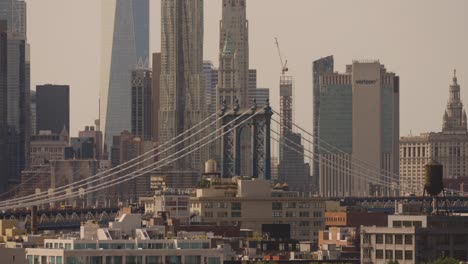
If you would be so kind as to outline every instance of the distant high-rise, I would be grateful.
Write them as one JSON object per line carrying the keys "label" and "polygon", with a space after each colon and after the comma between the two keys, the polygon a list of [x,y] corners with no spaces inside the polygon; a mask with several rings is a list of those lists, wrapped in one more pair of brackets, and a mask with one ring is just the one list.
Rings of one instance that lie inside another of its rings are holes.
{"label": "distant high-rise", "polygon": [[394,194],[391,186],[397,184],[398,178],[393,175],[398,175],[399,159],[398,141],[399,135],[399,77],[393,73],[387,72],[384,66],[377,61],[354,61],[352,65],[348,65],[344,74],[329,72],[318,74],[319,96],[317,131],[320,139],[318,156],[319,160],[320,192],[321,196],[351,196],[386,195]]}
{"label": "distant high-rise", "polygon": [[160,86],[161,64],[161,53],[153,53],[152,66],[152,95],[153,115],[152,120],[153,124],[152,133],[153,142],[159,142],[159,122],[160,100]]}
{"label": "distant high-rise", "polygon": [[443,117],[443,125],[442,132],[448,134],[467,134],[467,116],[465,111],[463,107],[463,104],[460,98],[460,86],[458,83],[455,69],[454,73],[453,82],[450,86],[449,91],[449,101],[448,99],[446,110]]}
{"label": "distant high-rise", "polygon": [[148,68],[149,56],[149,0],[102,0],[102,30],[101,73],[100,110],[100,126],[104,133],[104,143],[109,149],[112,143],[112,136],[119,135],[122,130],[131,130],[131,93],[129,87],[131,83],[131,72],[138,65]]}
{"label": "distant high-rise", "polygon": [[58,135],[64,128],[69,132],[70,122],[70,89],[68,85],[55,85],[48,84],[44,85],[36,85],[36,125],[38,131],[45,130],[49,130]]}
{"label": "distant high-rise", "polygon": [[[323,74],[329,73],[333,73],[334,69],[334,61],[333,56],[328,56],[313,62],[313,137],[314,135],[313,144],[313,152],[318,154],[320,150],[318,146],[319,140],[318,141],[319,133],[319,122],[320,106],[321,104],[320,99],[320,95],[319,76]],[[312,169],[312,191],[316,193],[319,191],[319,163],[318,159],[314,159]]]}
{"label": "distant high-rise", "polygon": [[280,121],[281,125],[280,134],[279,159],[278,170],[278,181],[282,183],[287,183],[290,190],[306,193],[311,192],[310,183],[310,165],[304,162],[304,148],[301,141],[302,139],[300,134],[293,132],[293,77],[282,74],[280,78],[280,110],[281,116]]}
{"label": "distant high-rise", "polygon": [[256,88],[252,89],[249,89],[249,96],[250,103],[248,104],[252,104],[253,100],[255,100],[258,106],[262,106],[266,105],[266,100],[269,100],[270,96],[270,89],[268,88]]}
{"label": "distant high-rise", "polygon": [[[26,2],[23,0],[0,0],[0,20],[6,21],[7,33],[7,49],[6,64],[7,78],[6,82],[7,92],[7,111],[8,133],[7,147],[9,168],[7,173],[9,181],[16,183],[20,180],[20,171],[27,166],[29,151],[30,123],[30,107],[29,103],[30,83],[30,74],[29,47],[26,40]],[[7,183],[0,183],[0,185],[6,186]]]}
{"label": "distant high-rise", "polygon": [[[206,115],[206,107],[204,97],[203,74],[203,0],[161,0],[161,22],[162,26],[161,33],[161,72],[159,130],[159,142],[164,143],[174,138],[203,120]],[[201,169],[205,159],[203,150],[199,150],[178,160],[176,164],[177,169],[188,168]],[[161,154],[165,156],[180,150],[201,138],[200,133],[186,142],[169,151]],[[183,140],[181,137],[178,141]]]}
{"label": "distant high-rise", "polygon": [[[217,107],[217,94],[216,89],[218,82],[218,69],[214,67],[213,63],[210,61],[204,61],[203,66],[203,74],[205,89],[205,99],[207,114],[209,116],[211,116],[219,110]],[[219,159],[219,151],[217,148],[216,144],[210,144],[208,150],[207,157],[211,159]],[[208,134],[212,134],[216,129],[216,125],[209,128]],[[211,122],[215,121],[218,116],[214,116],[210,119],[210,123]]]}
{"label": "distant high-rise", "polygon": [[[257,70],[255,69],[249,69],[248,72],[248,80],[247,84],[248,90],[252,90],[257,88]],[[249,104],[250,102],[246,103]]]}
{"label": "distant high-rise", "polygon": [[432,160],[434,160],[443,165],[443,178],[451,181],[461,180],[468,176],[468,158],[467,145],[468,147],[467,118],[460,95],[460,86],[455,71],[452,82],[449,86],[449,98],[442,119],[442,132],[433,132],[425,133],[415,136],[405,136],[400,138],[400,184],[408,188],[404,190],[405,194],[409,194],[422,195],[425,178],[425,165]]}
{"label": "distant high-rise", "polygon": [[93,158],[98,160],[102,160],[104,157],[102,141],[103,143],[103,136],[101,131],[96,130],[94,126],[86,126],[84,130],[80,131],[79,132],[79,138],[82,139],[92,139],[93,145]]}
{"label": "distant high-rise", "polygon": [[8,94],[7,87],[7,20],[1,20],[0,23],[0,171],[4,172],[0,174],[0,193],[6,192],[7,187],[9,172],[9,161],[7,148],[8,146],[8,126],[7,115],[8,103],[7,98]]}
{"label": "distant high-rise", "polygon": [[152,99],[152,74],[151,70],[145,69],[138,69],[133,71],[132,72],[132,85],[131,90],[132,94],[131,98],[132,102],[131,107],[131,131],[134,136],[139,137],[143,140],[148,141],[152,141],[153,110]]}
{"label": "distant high-rise", "polygon": [[30,92],[30,113],[31,131],[31,135],[33,135],[37,133],[37,127],[36,123],[37,115],[37,106],[36,95],[36,91],[32,90]]}
{"label": "distant high-rise", "polygon": [[212,115],[214,113],[218,110],[216,104],[216,88],[218,81],[218,70],[216,69],[211,61],[204,61],[203,66],[203,74],[205,89],[205,100],[207,107],[207,113],[208,115]]}
{"label": "distant high-rise", "polygon": [[246,0],[223,0],[222,13],[222,20],[220,21],[219,64],[219,80],[217,92],[218,92],[218,107],[222,104],[224,98],[228,105],[233,105],[235,99],[238,99],[240,106],[246,108],[249,104],[248,92],[249,86],[249,48],[248,23],[246,15]]}

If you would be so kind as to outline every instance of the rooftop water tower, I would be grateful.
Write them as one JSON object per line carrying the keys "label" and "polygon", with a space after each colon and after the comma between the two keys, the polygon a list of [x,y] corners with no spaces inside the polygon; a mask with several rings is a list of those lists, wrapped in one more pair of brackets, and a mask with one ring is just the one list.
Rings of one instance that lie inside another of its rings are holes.
{"label": "rooftop water tower", "polygon": [[[438,215],[444,215],[448,214],[448,208],[445,193],[443,181],[443,166],[437,162],[431,159],[425,166],[426,175],[425,176],[425,181],[421,211],[423,212],[426,208],[424,208],[424,204],[426,200],[426,192],[430,197],[432,199],[429,199],[430,207],[432,210],[431,214]],[[445,207],[445,208],[441,210],[441,207]]]}

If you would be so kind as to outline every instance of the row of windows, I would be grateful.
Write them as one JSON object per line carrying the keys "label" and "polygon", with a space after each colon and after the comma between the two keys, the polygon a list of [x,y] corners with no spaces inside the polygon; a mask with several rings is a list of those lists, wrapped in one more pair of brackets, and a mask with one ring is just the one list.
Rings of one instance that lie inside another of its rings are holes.
{"label": "row of windows", "polygon": [[403,235],[399,234],[395,235],[389,234],[384,235],[382,234],[377,234],[376,237],[376,244],[383,244],[384,242],[384,237],[385,239],[385,244],[403,244],[403,240],[405,244],[406,245],[412,245],[413,243],[413,239],[412,235]]}
{"label": "row of windows", "polygon": [[385,253],[385,259],[390,260],[403,260],[403,251],[404,253],[404,260],[413,260],[413,251],[409,250],[404,250],[406,251],[400,250],[394,250],[396,251],[390,250],[384,250],[386,251],[380,250],[376,250],[376,259],[384,259],[384,251]]}

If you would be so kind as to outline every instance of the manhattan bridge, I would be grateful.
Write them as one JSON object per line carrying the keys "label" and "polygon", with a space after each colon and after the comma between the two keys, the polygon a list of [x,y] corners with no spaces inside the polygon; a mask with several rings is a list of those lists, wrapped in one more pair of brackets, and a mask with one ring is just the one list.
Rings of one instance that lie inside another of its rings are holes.
{"label": "manhattan bridge", "polygon": [[[90,177],[44,191],[23,195],[14,194],[6,199],[0,196],[0,219],[18,219],[29,225],[34,221],[40,229],[78,228],[81,222],[90,220],[105,224],[115,218],[120,208],[109,201],[108,190],[144,175],[151,170],[163,168],[183,158],[200,149],[221,142],[221,177],[228,178],[240,175],[241,167],[241,133],[243,129],[249,129],[252,157],[250,167],[252,171],[250,177],[271,180],[271,143],[276,142],[293,151],[303,154],[305,159],[312,161],[321,160],[323,164],[329,168],[346,174],[355,179],[387,189],[389,194],[384,197],[328,197],[323,199],[339,201],[345,205],[360,206],[372,211],[393,212],[396,202],[403,201],[409,204],[419,204],[426,198],[413,196],[407,197],[399,196],[399,193],[416,193],[420,190],[413,190],[399,183],[397,175],[372,166],[317,138],[301,126],[293,122],[291,127],[283,125],[281,114],[273,109],[268,101],[262,107],[254,101],[250,108],[241,108],[236,103],[231,109],[224,104],[218,111],[176,137],[137,157],[110,169],[98,173]],[[468,207],[468,196],[463,192],[452,190],[446,190],[451,196],[446,197],[450,208],[455,212],[466,212]],[[310,146],[306,148],[287,138],[282,139],[277,129],[303,133],[309,136],[302,139]],[[59,208],[55,204],[69,203],[75,199],[86,201],[81,208]],[[313,149],[318,149],[323,153],[330,154],[325,161],[315,153]],[[165,152],[171,153],[160,159],[154,159]],[[192,138],[200,134],[204,136],[194,142]],[[343,160],[351,161],[351,167]]]}

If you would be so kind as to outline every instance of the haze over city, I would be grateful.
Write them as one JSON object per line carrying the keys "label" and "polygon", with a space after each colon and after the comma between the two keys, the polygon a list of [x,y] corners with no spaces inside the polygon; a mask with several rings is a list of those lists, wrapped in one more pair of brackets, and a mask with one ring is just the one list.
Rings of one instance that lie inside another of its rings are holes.
{"label": "haze over city", "polygon": [[[278,36],[283,55],[288,61],[290,73],[295,79],[295,120],[308,129],[312,130],[312,61],[330,55],[334,55],[336,70],[343,73],[345,65],[356,59],[377,59],[384,63],[388,71],[397,73],[400,77],[400,134],[404,135],[441,130],[442,114],[448,99],[447,89],[453,74],[453,69],[457,69],[459,82],[462,87],[462,102],[468,102],[468,92],[464,92],[468,84],[468,46],[467,17],[468,2],[462,0],[446,1],[391,1],[387,2],[369,1],[252,0],[248,2],[247,16],[249,23],[250,68],[258,69],[258,87],[269,88],[272,105],[279,109],[278,82],[281,70],[274,39]],[[28,40],[31,44],[32,76],[31,88],[44,83],[69,84],[71,95],[71,135],[75,135],[83,126],[93,124],[98,112],[100,49],[100,20],[101,8],[98,0],[28,0]],[[207,0],[205,6],[204,59],[212,61],[216,66],[219,62],[219,22],[221,18],[221,0]],[[160,0],[150,0],[151,9],[150,24],[150,52],[160,52]]]}
{"label": "haze over city", "polygon": [[389,1],[361,0],[346,1],[330,0],[0,0],[0,264],[435,264],[468,264],[468,53],[468,1],[402,0]]}

